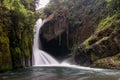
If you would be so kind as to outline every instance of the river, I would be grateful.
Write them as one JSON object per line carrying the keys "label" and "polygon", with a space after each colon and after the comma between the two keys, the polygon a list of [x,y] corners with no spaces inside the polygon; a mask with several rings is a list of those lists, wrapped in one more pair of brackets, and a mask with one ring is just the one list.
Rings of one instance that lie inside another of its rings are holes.
{"label": "river", "polygon": [[120,71],[111,70],[103,69],[98,69],[83,67],[78,67],[62,66],[43,66],[39,67],[32,67],[21,69],[19,69],[15,70],[2,73],[0,73],[0,80],[120,80]]}

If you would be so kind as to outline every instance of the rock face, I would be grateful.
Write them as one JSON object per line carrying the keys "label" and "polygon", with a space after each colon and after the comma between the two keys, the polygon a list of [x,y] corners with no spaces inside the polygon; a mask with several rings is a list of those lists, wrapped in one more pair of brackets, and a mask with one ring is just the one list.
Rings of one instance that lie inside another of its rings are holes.
{"label": "rock face", "polygon": [[33,28],[35,21],[35,17],[33,11],[34,7],[33,3],[32,5],[33,0],[29,0],[29,2],[27,2],[24,0],[4,0],[0,1],[0,71],[3,71],[8,70],[25,66],[29,66],[30,64],[30,59],[32,48],[33,29]]}
{"label": "rock face", "polygon": [[[59,11],[59,13],[53,13],[47,17],[47,23],[45,23],[41,30],[41,36],[40,36],[42,40],[41,40],[43,44],[43,49],[48,52],[51,53],[52,53],[53,56],[58,57],[60,56],[65,57],[69,51],[66,43],[67,39],[66,41],[66,34],[67,36],[66,32],[67,28],[68,28],[66,15],[65,12]],[[53,15],[54,15],[53,17],[52,15]],[[51,15],[52,17],[51,19]]]}
{"label": "rock face", "polygon": [[[67,23],[67,20],[65,16],[68,14],[65,14],[65,13],[61,11],[61,12],[58,13],[54,13],[50,15],[47,19],[48,19],[47,23],[42,27],[42,36],[48,41],[49,41],[55,38],[60,35],[66,30],[67,26],[66,21]],[[51,18],[51,17],[53,14],[54,16]],[[52,19],[49,19],[50,18]]]}

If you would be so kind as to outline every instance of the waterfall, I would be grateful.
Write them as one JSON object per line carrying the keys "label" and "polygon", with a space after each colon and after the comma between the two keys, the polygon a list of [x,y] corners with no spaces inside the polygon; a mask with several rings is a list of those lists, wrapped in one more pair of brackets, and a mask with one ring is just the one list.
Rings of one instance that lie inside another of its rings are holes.
{"label": "waterfall", "polygon": [[58,60],[56,60],[51,56],[47,53],[41,50],[41,41],[39,39],[39,33],[41,28],[46,21],[47,20],[42,21],[42,19],[38,19],[38,21],[36,23],[34,30],[34,37],[33,50],[33,66],[47,65],[51,65],[60,64],[56,61]]}

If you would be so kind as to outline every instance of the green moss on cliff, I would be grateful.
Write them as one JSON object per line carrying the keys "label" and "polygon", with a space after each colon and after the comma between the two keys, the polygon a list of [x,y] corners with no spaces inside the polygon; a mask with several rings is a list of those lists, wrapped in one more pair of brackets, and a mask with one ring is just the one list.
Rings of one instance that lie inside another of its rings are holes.
{"label": "green moss on cliff", "polygon": [[101,21],[96,30],[96,32],[98,32],[108,27],[110,27],[110,25],[115,24],[115,23],[120,21],[120,20],[116,19],[119,18],[120,13],[119,15],[119,13],[112,16],[109,16],[103,20]]}
{"label": "green moss on cliff", "polygon": [[[111,68],[120,68],[118,67],[119,65],[119,59],[118,55],[117,57],[115,55],[119,53],[120,49],[119,44],[120,46],[119,42],[119,38],[115,38],[118,36],[119,36],[120,32],[120,13],[116,13],[113,15],[110,16],[112,17],[109,16],[100,22],[97,28],[96,29],[94,34],[85,41],[82,45],[83,46],[85,46],[81,48],[83,49],[79,49],[79,54],[75,55],[77,56],[75,57],[80,56],[82,57],[87,56],[87,59],[89,59],[88,62],[90,59],[91,63],[92,64],[93,64],[98,67]],[[76,62],[77,60],[80,64],[79,59],[77,59],[76,58]],[[101,60],[98,59],[102,59],[105,58],[107,59]],[[111,56],[115,56],[116,57],[112,57]],[[112,58],[113,59],[112,60],[110,59]],[[109,57],[111,58],[106,58]]]}
{"label": "green moss on cliff", "polygon": [[116,55],[114,56],[105,58],[95,61],[95,64],[94,65],[98,67],[107,68],[116,69],[120,69],[120,55]]}
{"label": "green moss on cliff", "polygon": [[0,71],[2,71],[12,69],[12,64],[11,57],[10,50],[9,47],[10,49],[9,44],[9,40],[7,36],[6,37],[6,33],[4,33],[2,28],[0,25]]}
{"label": "green moss on cliff", "polygon": [[[13,68],[17,68],[25,66],[28,66],[27,61],[28,63],[28,58],[30,58],[32,48],[33,28],[36,20],[33,9],[34,11],[34,6],[32,4],[33,0],[29,0],[29,2],[24,3],[24,0],[2,0],[0,4],[1,5],[0,8],[0,40],[1,47],[0,48],[0,71],[1,71]],[[32,5],[33,6],[31,8],[30,5]],[[25,64],[22,63],[25,62]]]}
{"label": "green moss on cliff", "polygon": [[93,44],[95,43],[98,44],[104,40],[108,40],[110,35],[113,34],[117,33],[118,35],[119,29],[120,28],[116,25],[118,25],[120,21],[119,18],[120,14],[118,14],[120,13],[116,14],[110,17],[111,16],[109,16],[101,21],[95,31],[95,34],[91,36],[87,39],[85,40],[83,44],[84,44],[86,48],[88,48]]}
{"label": "green moss on cliff", "polygon": [[[96,35],[91,36],[82,43],[85,45],[85,48],[89,48],[91,44],[93,44],[93,42],[95,42],[95,39],[98,37]],[[93,39],[94,39],[94,40]],[[92,40],[93,40],[93,41]]]}

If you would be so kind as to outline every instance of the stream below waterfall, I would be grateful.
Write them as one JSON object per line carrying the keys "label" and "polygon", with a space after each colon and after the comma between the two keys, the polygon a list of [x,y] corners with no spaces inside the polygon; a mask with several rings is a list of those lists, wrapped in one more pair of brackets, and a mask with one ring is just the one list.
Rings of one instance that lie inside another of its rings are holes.
{"label": "stream below waterfall", "polygon": [[2,73],[0,73],[0,80],[120,80],[120,73],[119,71],[115,71],[103,69],[98,69],[83,67],[62,66],[43,66],[39,67],[32,67],[28,68],[20,69],[15,70]]}

